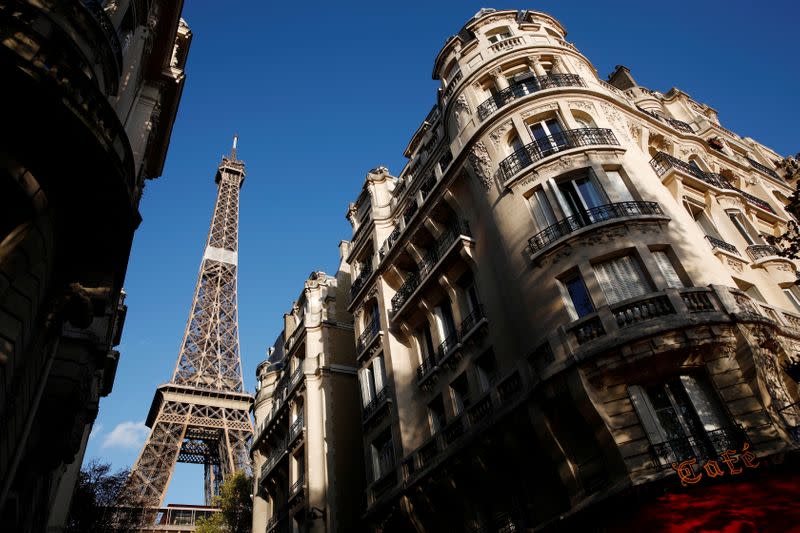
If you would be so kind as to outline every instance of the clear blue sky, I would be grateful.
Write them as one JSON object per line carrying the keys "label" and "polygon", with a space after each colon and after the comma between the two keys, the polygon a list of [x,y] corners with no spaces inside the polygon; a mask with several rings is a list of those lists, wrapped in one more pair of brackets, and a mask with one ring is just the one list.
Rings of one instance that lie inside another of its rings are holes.
{"label": "clear blue sky", "polygon": [[[404,165],[403,148],[434,102],[437,84],[431,78],[432,63],[442,44],[481,7],[536,9],[556,16],[568,29],[568,36],[605,77],[618,63],[628,66],[639,83],[662,92],[676,86],[718,110],[723,126],[760,141],[784,155],[800,151],[800,124],[797,20],[800,12],[797,2],[675,1],[665,4],[634,2],[525,2],[495,6],[469,1],[342,2],[291,2],[186,0],[184,15],[194,34],[187,70],[188,78],[163,176],[147,185],[142,204],[143,222],[135,238],[126,282],[129,310],[121,347],[122,356],[112,396],[104,399],[87,454],[123,467],[134,463],[145,435],[140,429],[157,385],[170,379],[186,322],[215,196],[213,176],[221,155],[228,151],[234,131],[240,134],[239,155],[246,162],[248,176],[242,191],[239,264],[240,335],[246,388],[254,389],[254,369],[281,328],[282,318],[312,270],[334,271],[339,240],[349,238],[349,225],[344,217],[348,203],[356,198],[367,170],[383,163],[396,174]],[[166,502],[202,503],[202,466],[178,465]]]}

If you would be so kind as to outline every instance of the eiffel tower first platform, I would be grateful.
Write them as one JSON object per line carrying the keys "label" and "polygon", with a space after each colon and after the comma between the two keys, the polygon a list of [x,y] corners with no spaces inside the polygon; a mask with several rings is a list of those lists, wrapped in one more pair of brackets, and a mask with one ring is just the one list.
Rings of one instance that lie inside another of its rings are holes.
{"label": "eiffel tower first platform", "polygon": [[244,164],[236,158],[236,137],[229,157],[223,157],[215,176],[218,192],[189,317],[174,372],[171,381],[157,388],[146,422],[151,431],[131,472],[125,488],[125,497],[138,506],[152,508],[161,506],[176,463],[181,462],[203,464],[205,472],[205,505],[211,505],[212,497],[218,494],[221,482],[236,470],[250,471],[249,446],[254,432],[248,411],[255,399],[244,391],[239,346],[237,308],[237,265],[239,196],[245,175]]}

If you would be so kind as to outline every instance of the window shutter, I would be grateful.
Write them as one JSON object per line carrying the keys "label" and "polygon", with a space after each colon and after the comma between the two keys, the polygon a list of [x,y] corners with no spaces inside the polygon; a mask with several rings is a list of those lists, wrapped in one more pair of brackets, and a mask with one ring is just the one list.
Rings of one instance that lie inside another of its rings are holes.
{"label": "window shutter", "polygon": [[611,187],[610,186],[611,192],[615,197],[612,201],[619,202],[625,202],[634,201],[634,200],[622,178],[618,171],[606,170],[605,172]]}
{"label": "window shutter", "polygon": [[652,254],[659,269],[665,279],[667,288],[682,288],[684,285],[677,273],[668,255],[665,251],[654,251]]}
{"label": "window shutter", "polygon": [[595,273],[610,305],[626,299],[643,295],[648,292],[649,286],[636,260],[631,256],[623,256],[618,258],[595,265]]}
{"label": "window shutter", "polygon": [[638,385],[632,385],[628,387],[629,395],[635,410],[646,433],[651,444],[656,444],[667,440],[663,431],[662,431],[654,410],[648,399],[644,390]]}
{"label": "window shutter", "polygon": [[380,355],[373,360],[373,368],[374,388],[376,394],[383,390],[385,381],[384,377],[385,377],[383,360],[383,356]]}

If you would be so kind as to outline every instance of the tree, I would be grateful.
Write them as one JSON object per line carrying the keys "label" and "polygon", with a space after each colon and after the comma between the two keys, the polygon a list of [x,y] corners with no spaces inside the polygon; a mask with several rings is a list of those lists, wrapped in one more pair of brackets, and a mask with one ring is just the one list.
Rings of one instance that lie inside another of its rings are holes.
{"label": "tree", "polygon": [[105,510],[115,505],[129,474],[129,469],[122,469],[111,474],[111,465],[93,460],[89,464],[84,466],[80,472],[76,489],[74,493],[65,531],[69,533],[106,533],[114,530],[113,517]]}
{"label": "tree", "polygon": [[195,533],[250,533],[252,518],[252,500],[251,496],[252,486],[252,478],[242,471],[237,471],[223,482],[219,495],[214,498],[212,505],[221,509],[220,513],[215,513],[210,519],[200,519]]}
{"label": "tree", "polygon": [[[799,221],[800,219],[800,152],[797,155],[793,157],[789,156],[778,163],[779,170],[782,171],[787,182],[794,184],[796,188],[794,193],[789,198],[789,202],[784,209]],[[788,224],[788,228],[785,233],[777,237],[770,236],[767,240],[770,244],[778,247],[782,256],[792,259],[800,259],[800,225],[792,219]]]}

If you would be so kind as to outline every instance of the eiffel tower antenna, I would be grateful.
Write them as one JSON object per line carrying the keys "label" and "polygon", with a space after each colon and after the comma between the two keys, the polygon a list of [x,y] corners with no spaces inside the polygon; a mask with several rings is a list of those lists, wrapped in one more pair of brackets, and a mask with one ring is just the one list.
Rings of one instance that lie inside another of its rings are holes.
{"label": "eiffel tower antenna", "polygon": [[218,189],[214,211],[196,285],[192,306],[171,381],[158,387],[147,417],[147,424],[151,431],[127,481],[124,496],[136,505],[150,508],[161,506],[176,463],[183,462],[203,464],[205,471],[205,501],[210,506],[212,497],[218,494],[221,482],[236,470],[250,470],[249,445],[254,431],[248,414],[254,398],[244,391],[239,346],[237,304],[238,228],[239,194],[245,177],[244,164],[236,158],[238,136],[234,136],[230,157],[223,157],[215,176]]}

